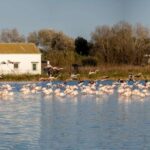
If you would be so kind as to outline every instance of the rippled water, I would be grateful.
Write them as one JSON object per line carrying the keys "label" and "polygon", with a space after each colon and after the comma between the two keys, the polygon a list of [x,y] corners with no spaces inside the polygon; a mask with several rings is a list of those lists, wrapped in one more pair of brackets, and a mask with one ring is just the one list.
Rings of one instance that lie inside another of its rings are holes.
{"label": "rippled water", "polygon": [[15,88],[16,93],[12,98],[0,100],[0,149],[5,150],[150,150],[150,99],[139,100],[137,99],[132,100],[128,99],[125,100],[119,99],[117,93],[110,96],[100,97],[89,95],[80,95],[76,97],[57,98],[56,96],[44,96],[40,93],[35,95],[23,95],[17,92],[23,83],[11,83]]}

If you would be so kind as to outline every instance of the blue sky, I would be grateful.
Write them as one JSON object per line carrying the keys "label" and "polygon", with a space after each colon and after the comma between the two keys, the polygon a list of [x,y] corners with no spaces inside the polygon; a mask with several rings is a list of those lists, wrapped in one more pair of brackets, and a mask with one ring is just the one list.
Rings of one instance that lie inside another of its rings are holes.
{"label": "blue sky", "polygon": [[126,11],[125,20],[126,20],[131,23],[133,24],[138,23],[140,23],[148,27],[150,27],[150,0],[127,0],[126,3],[126,9],[125,13]]}
{"label": "blue sky", "polygon": [[0,29],[11,28],[17,28],[21,33],[26,35],[30,32],[44,28],[51,28],[60,31],[62,31],[68,35],[73,37],[82,36],[88,38],[90,34],[94,30],[96,26],[105,24],[112,25],[122,20],[128,21],[132,23],[141,23],[145,25],[150,26],[150,0],[0,0],[1,3],[0,8]]}

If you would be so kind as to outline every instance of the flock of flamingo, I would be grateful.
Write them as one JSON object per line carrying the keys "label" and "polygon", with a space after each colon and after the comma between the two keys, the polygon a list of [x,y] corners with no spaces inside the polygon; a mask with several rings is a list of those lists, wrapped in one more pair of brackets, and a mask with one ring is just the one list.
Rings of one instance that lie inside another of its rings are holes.
{"label": "flock of flamingo", "polygon": [[75,84],[71,85],[65,82],[58,83],[50,82],[47,83],[43,86],[40,85],[40,87],[37,83],[33,83],[23,84],[19,89],[18,91],[14,90],[15,86],[14,88],[11,84],[4,84],[0,86],[0,98],[12,96],[19,92],[20,93],[24,95],[26,95],[40,93],[44,95],[53,95],[59,97],[64,97],[69,96],[74,97],[79,95],[92,95],[99,96],[110,95],[114,94],[115,90],[118,94],[118,96],[129,98],[135,96],[140,98],[144,98],[150,96],[150,82],[145,82],[145,84],[143,84],[137,81],[132,83],[133,84],[128,84],[128,82],[124,82],[122,83],[118,81],[119,82],[114,82],[111,84],[103,84],[98,81],[91,81],[93,82],[89,82],[86,84],[83,82],[79,82]]}

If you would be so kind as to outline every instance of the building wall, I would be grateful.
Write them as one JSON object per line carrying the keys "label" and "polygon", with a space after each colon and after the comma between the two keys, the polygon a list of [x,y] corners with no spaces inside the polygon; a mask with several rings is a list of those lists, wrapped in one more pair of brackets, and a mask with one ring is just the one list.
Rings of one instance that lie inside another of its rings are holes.
{"label": "building wall", "polygon": [[[33,74],[41,74],[41,54],[0,54],[0,74],[28,74],[26,73]],[[10,62],[17,62],[18,64],[18,69],[14,69],[14,64]],[[33,70],[33,68],[32,64],[35,63],[37,64],[37,70]],[[6,64],[2,64],[5,62],[6,62]]]}

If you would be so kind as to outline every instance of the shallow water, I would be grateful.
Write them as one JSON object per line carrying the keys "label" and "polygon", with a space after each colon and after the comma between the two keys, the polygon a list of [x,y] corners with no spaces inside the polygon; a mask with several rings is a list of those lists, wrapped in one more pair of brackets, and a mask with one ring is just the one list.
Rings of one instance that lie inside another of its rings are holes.
{"label": "shallow water", "polygon": [[[111,96],[97,97],[93,95],[79,95],[76,97],[71,97],[59,98],[55,96],[44,96],[40,93],[33,95],[23,95],[18,92],[19,88],[25,83],[10,83],[15,87],[14,90],[16,93],[14,96],[0,100],[0,149],[5,150],[76,150],[150,150],[150,99],[148,98],[143,100],[137,99],[132,100],[128,99],[120,99],[116,92]],[[42,85],[46,83],[38,83]]]}

